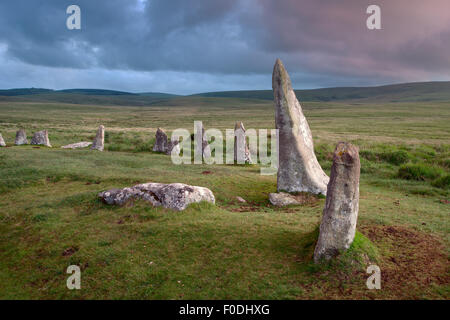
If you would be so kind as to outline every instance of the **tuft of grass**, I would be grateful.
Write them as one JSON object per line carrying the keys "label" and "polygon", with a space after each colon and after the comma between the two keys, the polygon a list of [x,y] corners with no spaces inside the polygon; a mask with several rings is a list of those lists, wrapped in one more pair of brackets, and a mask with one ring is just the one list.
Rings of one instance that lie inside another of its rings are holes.
{"label": "tuft of grass", "polygon": [[415,180],[419,181],[432,180],[441,177],[444,173],[443,169],[437,167],[422,163],[416,164],[409,164],[403,165],[399,168],[398,173],[398,177],[403,179],[410,180]]}
{"label": "tuft of grass", "polygon": [[341,256],[348,261],[355,261],[362,265],[366,262],[367,258],[371,262],[377,262],[379,259],[379,253],[377,247],[365,236],[361,232],[356,231],[354,240],[352,244],[348,250]]}
{"label": "tuft of grass", "polygon": [[413,156],[408,152],[404,150],[397,150],[393,149],[391,150],[385,150],[379,151],[375,150],[361,150],[360,153],[361,158],[374,162],[379,162],[383,161],[395,165],[399,165],[404,164],[412,160],[413,160]]}
{"label": "tuft of grass", "polygon": [[448,174],[436,179],[432,182],[432,184],[435,188],[436,187],[444,189],[449,189],[450,187],[450,175]]}
{"label": "tuft of grass", "polygon": [[308,259],[308,262],[306,266],[306,270],[311,273],[323,272],[328,271],[334,273],[340,272],[349,273],[353,272],[356,269],[362,269],[370,262],[378,262],[380,258],[380,255],[377,247],[364,235],[357,231],[356,232],[353,242],[348,250],[342,252],[336,257],[328,261],[323,261],[319,263],[315,263],[312,261],[315,247],[319,236],[319,225],[312,232],[304,236],[302,244],[303,250],[302,255]]}
{"label": "tuft of grass", "polygon": [[381,155],[382,159],[388,162],[389,163],[396,165],[400,165],[405,163],[411,160],[411,156],[407,151],[403,150],[399,150],[397,151],[382,153]]}

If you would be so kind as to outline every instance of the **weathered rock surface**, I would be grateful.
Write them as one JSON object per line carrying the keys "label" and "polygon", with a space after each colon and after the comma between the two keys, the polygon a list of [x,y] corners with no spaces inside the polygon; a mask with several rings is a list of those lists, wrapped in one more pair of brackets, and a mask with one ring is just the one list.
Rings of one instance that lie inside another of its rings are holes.
{"label": "weathered rock surface", "polygon": [[250,153],[246,139],[245,128],[242,122],[236,122],[234,132],[235,132],[234,143],[234,161],[238,163],[239,164],[247,163],[251,163],[252,162]]}
{"label": "weathered rock surface", "polygon": [[270,193],[269,196],[269,200],[272,205],[282,207],[282,206],[293,205],[297,205],[301,204],[294,196],[288,193],[282,192],[278,192],[280,193]]}
{"label": "weathered rock surface", "polygon": [[274,66],[272,83],[274,96],[276,128],[279,130],[279,164],[277,178],[277,191],[297,192],[301,191],[325,195],[329,179],[322,169],[316,158],[314,151],[313,141],[310,129],[299,102],[292,87],[290,78],[281,61],[278,58]]}
{"label": "weathered rock surface", "polygon": [[167,134],[162,129],[158,128],[156,134],[156,139],[155,144],[153,148],[153,151],[158,152],[162,152],[168,155],[172,154],[172,150],[176,150],[175,152],[179,153],[179,141],[177,140],[169,140]]}
{"label": "weathered rock surface", "polygon": [[154,206],[161,206],[179,211],[186,209],[189,204],[205,201],[215,204],[215,198],[211,190],[203,187],[194,186],[178,183],[169,184],[155,183],[145,183],[130,188],[118,189],[113,189],[99,193],[99,197],[106,203],[112,205],[125,205],[127,202],[139,199],[147,201]]}
{"label": "weathered rock surface", "polygon": [[6,147],[6,144],[0,132],[0,147]]}
{"label": "weathered rock surface", "polygon": [[167,149],[166,154],[168,155],[172,155],[170,154],[174,153],[178,155],[180,154],[180,149],[179,140],[169,140]]}
{"label": "weathered rock surface", "polygon": [[293,194],[282,192],[277,193],[269,193],[269,200],[271,203],[273,205],[281,207],[289,205],[310,205],[318,202],[318,197],[310,193],[304,192]]}
{"label": "weathered rock surface", "polygon": [[319,239],[314,252],[314,260],[317,262],[323,259],[327,260],[339,254],[340,251],[347,250],[353,242],[356,230],[356,226],[359,206],[359,195],[360,161],[358,148],[348,143],[340,142],[335,149],[331,171],[330,179],[327,190],[326,203],[323,213],[320,229]]}
{"label": "weathered rock surface", "polygon": [[31,145],[43,145],[48,147],[52,147],[49,141],[48,135],[48,131],[46,130],[42,130],[44,131],[35,132],[33,136],[31,141]]}
{"label": "weathered rock surface", "polygon": [[19,129],[21,130],[17,131],[15,141],[15,145],[23,145],[28,144],[28,142],[25,130],[23,129]]}
{"label": "weathered rock surface", "polygon": [[100,125],[97,132],[96,136],[92,144],[91,149],[92,150],[104,151],[104,141],[105,127],[102,125]]}
{"label": "weathered rock surface", "polygon": [[160,128],[158,128],[155,136],[156,138],[154,146],[152,150],[155,152],[163,152],[165,153],[167,149],[168,139],[168,138],[165,132]]}
{"label": "weathered rock surface", "polygon": [[91,143],[93,142],[77,142],[79,143],[75,143],[63,146],[60,148],[66,149],[70,149],[85,148],[93,144]]}

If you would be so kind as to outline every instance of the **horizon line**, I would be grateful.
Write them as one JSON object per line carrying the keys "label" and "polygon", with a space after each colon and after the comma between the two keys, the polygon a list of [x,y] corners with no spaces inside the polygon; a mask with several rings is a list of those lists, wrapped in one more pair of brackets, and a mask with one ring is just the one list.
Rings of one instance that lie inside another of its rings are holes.
{"label": "horizon line", "polygon": [[[185,96],[185,97],[198,95],[212,93],[239,92],[264,91],[272,91],[272,88],[266,89],[254,89],[232,90],[210,91],[199,92],[190,94],[179,94],[167,92],[153,91],[136,92],[102,88],[74,88],[56,89],[50,88],[28,87],[16,87],[5,89],[1,88],[0,91],[23,90],[33,89],[42,90],[47,90],[51,91],[58,92],[73,90],[99,90],[117,92],[133,95],[139,95],[151,93],[154,94],[164,94],[178,96]],[[403,82],[383,84],[367,86],[339,86],[329,87],[307,88],[299,89],[294,87],[294,90],[302,91],[313,90],[333,89],[354,88],[375,88],[391,86],[399,85],[416,84],[437,83],[441,83],[450,82],[450,80],[433,80],[431,81],[423,81]]]}

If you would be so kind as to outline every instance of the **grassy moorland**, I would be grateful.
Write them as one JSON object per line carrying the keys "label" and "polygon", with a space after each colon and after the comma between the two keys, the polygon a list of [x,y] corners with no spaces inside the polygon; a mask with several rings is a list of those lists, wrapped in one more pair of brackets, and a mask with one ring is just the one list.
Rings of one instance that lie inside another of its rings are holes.
{"label": "grassy moorland", "polygon": [[[276,190],[276,176],[259,175],[259,166],[217,165],[172,165],[170,157],[151,152],[156,128],[186,128],[193,132],[193,120],[202,120],[206,128],[234,128],[235,121],[242,120],[247,128],[274,128],[274,111],[271,101],[254,99],[195,97],[181,97],[159,101],[147,106],[107,106],[7,100],[0,102],[0,131],[10,147],[0,149],[0,299],[201,299],[380,299],[449,299],[450,209],[449,205],[450,143],[450,106],[448,102],[378,102],[370,101],[310,102],[303,104],[315,141],[316,153],[325,171],[329,172],[331,161],[330,155],[339,140],[349,141],[359,146],[362,166],[358,236],[349,254],[361,250],[372,253],[358,264],[348,264],[343,258],[333,265],[317,267],[310,262],[325,199],[313,199],[305,205],[278,209],[269,204],[267,194]],[[100,190],[148,182],[181,182],[210,188],[216,196],[216,205],[197,204],[182,212],[150,207],[143,202],[120,208],[104,205],[95,197]],[[16,129],[24,127],[30,138],[33,131],[48,129],[52,147],[12,146]],[[92,139],[99,124],[104,124],[107,132],[105,152],[59,149],[62,145]],[[382,274],[382,290],[367,290],[365,269],[369,263],[379,264]],[[82,289],[71,291],[66,288],[66,268],[73,263],[82,268]],[[247,204],[237,203],[235,196],[246,198]]]}

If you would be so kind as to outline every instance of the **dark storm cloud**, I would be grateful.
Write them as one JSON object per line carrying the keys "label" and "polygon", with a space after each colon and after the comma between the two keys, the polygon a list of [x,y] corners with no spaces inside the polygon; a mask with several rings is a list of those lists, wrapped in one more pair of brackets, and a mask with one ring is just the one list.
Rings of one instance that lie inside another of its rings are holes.
{"label": "dark storm cloud", "polygon": [[[261,74],[270,79],[271,68],[276,57],[281,57],[287,66],[297,87],[374,84],[398,81],[412,81],[448,78],[450,74],[450,5],[448,0],[421,1],[417,0],[348,0],[344,1],[322,0],[126,0],[95,1],[91,0],[50,0],[46,1],[2,0],[0,6],[0,51],[4,56],[0,63],[10,63],[9,74],[14,76],[14,65],[40,66],[42,71],[62,81],[67,80],[68,68],[74,80],[86,82],[86,76],[81,75],[82,70],[88,70],[92,77],[95,70],[104,70],[98,73],[98,83],[104,83],[100,77],[117,70],[117,76],[124,77],[124,69],[143,73],[143,77],[154,84],[151,73],[169,71],[178,77],[184,72],[187,76],[185,85],[193,90],[214,87],[213,84],[192,83],[207,78],[214,81],[218,90],[229,88],[232,80],[240,83],[242,89],[259,87],[268,88],[271,81],[261,82]],[[382,30],[370,31],[365,27],[366,9],[369,4],[379,4],[382,10]],[[82,30],[68,31],[65,26],[67,16],[66,9],[71,4],[80,5],[82,12]],[[113,87],[121,86],[114,82]]]}

